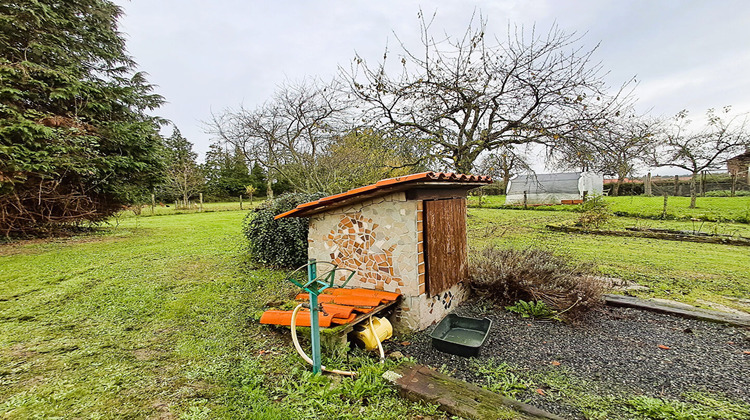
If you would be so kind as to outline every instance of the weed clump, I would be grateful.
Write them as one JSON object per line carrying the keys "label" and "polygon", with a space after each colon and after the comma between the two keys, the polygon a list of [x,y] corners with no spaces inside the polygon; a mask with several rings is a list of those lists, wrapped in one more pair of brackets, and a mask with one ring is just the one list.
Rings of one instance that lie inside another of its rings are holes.
{"label": "weed clump", "polygon": [[575,320],[588,311],[600,305],[605,288],[604,284],[592,276],[593,267],[589,265],[572,263],[565,258],[549,251],[531,248],[519,250],[515,249],[501,249],[490,247],[471,257],[470,270],[470,280],[472,289],[478,295],[492,300],[499,304],[513,304],[522,300],[528,302],[542,302],[558,316],[566,320]]}
{"label": "weed clump", "polygon": [[552,310],[542,301],[533,301],[527,302],[523,300],[520,300],[513,305],[506,306],[505,309],[518,314],[525,318],[542,318],[560,320],[560,319],[557,315],[557,311]]}

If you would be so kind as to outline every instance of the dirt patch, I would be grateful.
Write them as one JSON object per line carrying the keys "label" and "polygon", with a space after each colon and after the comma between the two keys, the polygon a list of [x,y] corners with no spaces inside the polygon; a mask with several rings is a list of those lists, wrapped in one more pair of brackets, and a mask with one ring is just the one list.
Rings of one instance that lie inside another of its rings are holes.
{"label": "dirt patch", "polygon": [[39,238],[35,239],[19,240],[6,243],[0,243],[0,257],[24,254],[29,255],[34,255],[43,253],[48,251],[43,245],[51,244],[70,245],[74,245],[88,243],[106,243],[118,241],[121,237],[90,235],[92,236],[77,236],[65,238]]}
{"label": "dirt patch", "polygon": [[196,381],[180,388],[177,392],[189,398],[194,398],[205,397],[210,393],[211,387],[207,382],[201,381]]}
{"label": "dirt patch", "polygon": [[28,389],[37,387],[46,383],[46,378],[43,376],[34,376],[34,377],[24,380],[21,382],[20,387],[24,388],[28,388]]}
{"label": "dirt patch", "polygon": [[162,353],[160,351],[147,348],[140,349],[133,350],[133,354],[136,359],[140,361],[147,361],[156,359],[160,357]]}
{"label": "dirt patch", "polygon": [[177,418],[171,411],[168,403],[160,401],[157,401],[152,404],[151,408],[157,412],[147,418],[150,420],[171,420]]}
{"label": "dirt patch", "polygon": [[696,299],[696,303],[706,306],[711,309],[714,310],[726,312],[737,315],[748,315],[748,312],[735,309],[718,303],[704,300],[700,299]]}
{"label": "dirt patch", "polygon": [[9,353],[13,358],[17,358],[26,359],[34,357],[39,353],[35,351],[29,350],[22,344],[15,344],[9,348]]}

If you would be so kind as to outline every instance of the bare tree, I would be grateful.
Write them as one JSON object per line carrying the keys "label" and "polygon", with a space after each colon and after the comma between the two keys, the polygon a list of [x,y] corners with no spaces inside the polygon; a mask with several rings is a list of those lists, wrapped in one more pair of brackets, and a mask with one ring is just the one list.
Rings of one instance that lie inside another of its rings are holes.
{"label": "bare tree", "polygon": [[485,20],[480,17],[476,25],[474,18],[462,37],[437,39],[430,33],[430,24],[420,12],[421,51],[410,50],[401,42],[400,72],[388,72],[390,52],[386,50],[383,62],[371,67],[360,55],[356,57],[349,71],[341,71],[355,95],[376,110],[382,121],[395,127],[417,131],[433,145],[432,153],[458,172],[470,172],[475,161],[482,152],[513,144],[537,143],[552,145],[574,138],[571,134],[596,128],[606,116],[617,112],[622,97],[606,95],[599,66],[591,63],[593,50],[586,50],[579,45],[580,38],[553,28],[542,36],[533,29],[529,34],[521,28],[510,29],[506,40],[488,39]]}
{"label": "bare tree", "polygon": [[507,145],[499,148],[483,157],[477,168],[478,172],[483,175],[488,175],[494,178],[503,180],[503,190],[507,189],[508,182],[512,176],[524,172],[530,172],[531,170],[526,154],[518,150],[516,145]]}
{"label": "bare tree", "polygon": [[645,163],[657,143],[655,133],[660,128],[657,120],[648,120],[634,116],[620,121],[612,130],[598,130],[599,135],[596,139],[595,148],[599,162],[597,166],[600,172],[616,174],[617,182],[613,185],[612,195],[618,196],[626,177],[634,175],[638,163]]}
{"label": "bare tree", "polygon": [[557,167],[565,169],[579,169],[585,171],[594,171],[606,174],[613,174],[618,178],[613,187],[612,195],[618,196],[621,187],[627,177],[633,175],[638,164],[647,162],[652,154],[656,144],[656,132],[661,128],[658,120],[632,114],[626,116],[611,118],[607,124],[600,125],[597,129],[584,133],[574,142],[563,143],[550,151]]}
{"label": "bare tree", "polygon": [[182,197],[183,206],[187,206],[188,201],[192,196],[200,191],[204,184],[204,178],[199,166],[196,161],[198,155],[192,149],[192,144],[182,136],[179,130],[175,127],[171,136],[165,140],[167,156],[167,166],[166,175],[168,183],[168,187],[173,193]]}
{"label": "bare tree", "polygon": [[317,162],[327,146],[340,130],[347,106],[340,96],[340,91],[332,84],[322,85],[314,80],[295,84],[282,86],[269,102],[253,110],[248,110],[242,107],[237,110],[227,110],[219,116],[214,115],[209,131],[225,141],[233,144],[241,149],[249,161],[259,162],[269,172],[267,190],[268,197],[273,195],[271,187],[274,176],[282,177],[290,182],[299,191],[324,191],[327,184],[325,171],[318,167]]}
{"label": "bare tree", "polygon": [[697,196],[696,180],[699,174],[703,171],[717,169],[724,163],[724,159],[735,152],[740,152],[750,144],[750,134],[747,129],[747,115],[730,116],[731,107],[724,107],[718,115],[715,109],[709,109],[706,114],[706,124],[698,130],[692,130],[690,126],[691,122],[688,118],[688,113],[685,109],[676,115],[672,124],[660,139],[661,146],[659,151],[653,155],[652,163],[656,166],[670,166],[679,168],[689,171],[692,175],[690,185],[691,200],[690,208],[695,208]]}

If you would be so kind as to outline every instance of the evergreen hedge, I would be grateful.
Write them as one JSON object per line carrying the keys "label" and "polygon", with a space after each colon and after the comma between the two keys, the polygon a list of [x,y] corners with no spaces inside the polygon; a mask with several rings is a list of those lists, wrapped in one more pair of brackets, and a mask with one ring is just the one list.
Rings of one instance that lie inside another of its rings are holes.
{"label": "evergreen hedge", "polygon": [[275,216],[292,209],[301,204],[321,198],[324,194],[287,193],[266,202],[247,215],[243,223],[243,232],[249,244],[249,251],[252,259],[256,262],[267,266],[294,268],[304,265],[307,261],[308,256],[307,251],[308,219],[303,217],[293,217],[274,220]]}

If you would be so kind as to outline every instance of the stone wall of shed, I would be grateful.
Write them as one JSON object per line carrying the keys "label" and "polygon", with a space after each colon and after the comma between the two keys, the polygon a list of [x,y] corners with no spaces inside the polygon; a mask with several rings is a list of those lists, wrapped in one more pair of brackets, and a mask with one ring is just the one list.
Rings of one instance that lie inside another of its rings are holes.
{"label": "stone wall of shed", "polygon": [[[308,255],[320,261],[330,261],[342,268],[348,268],[357,272],[346,287],[357,287],[395,292],[403,294],[402,303],[392,320],[396,329],[421,330],[440,320],[467,296],[465,285],[459,284],[436,296],[427,296],[425,288],[425,264],[423,238],[422,201],[406,199],[405,193],[393,194],[365,201],[312,216],[310,220],[308,239]],[[342,273],[337,277],[337,284],[341,284],[347,275]],[[319,270],[324,270],[325,266],[321,265]]]}
{"label": "stone wall of shed", "polygon": [[[412,296],[419,295],[417,241],[417,201],[406,201],[404,192],[390,195],[362,202],[317,215],[311,217],[308,238],[308,257],[323,261],[330,261],[342,268],[349,268],[358,272],[349,283],[347,287],[359,287],[390,291]],[[343,281],[343,273],[337,281]]]}

